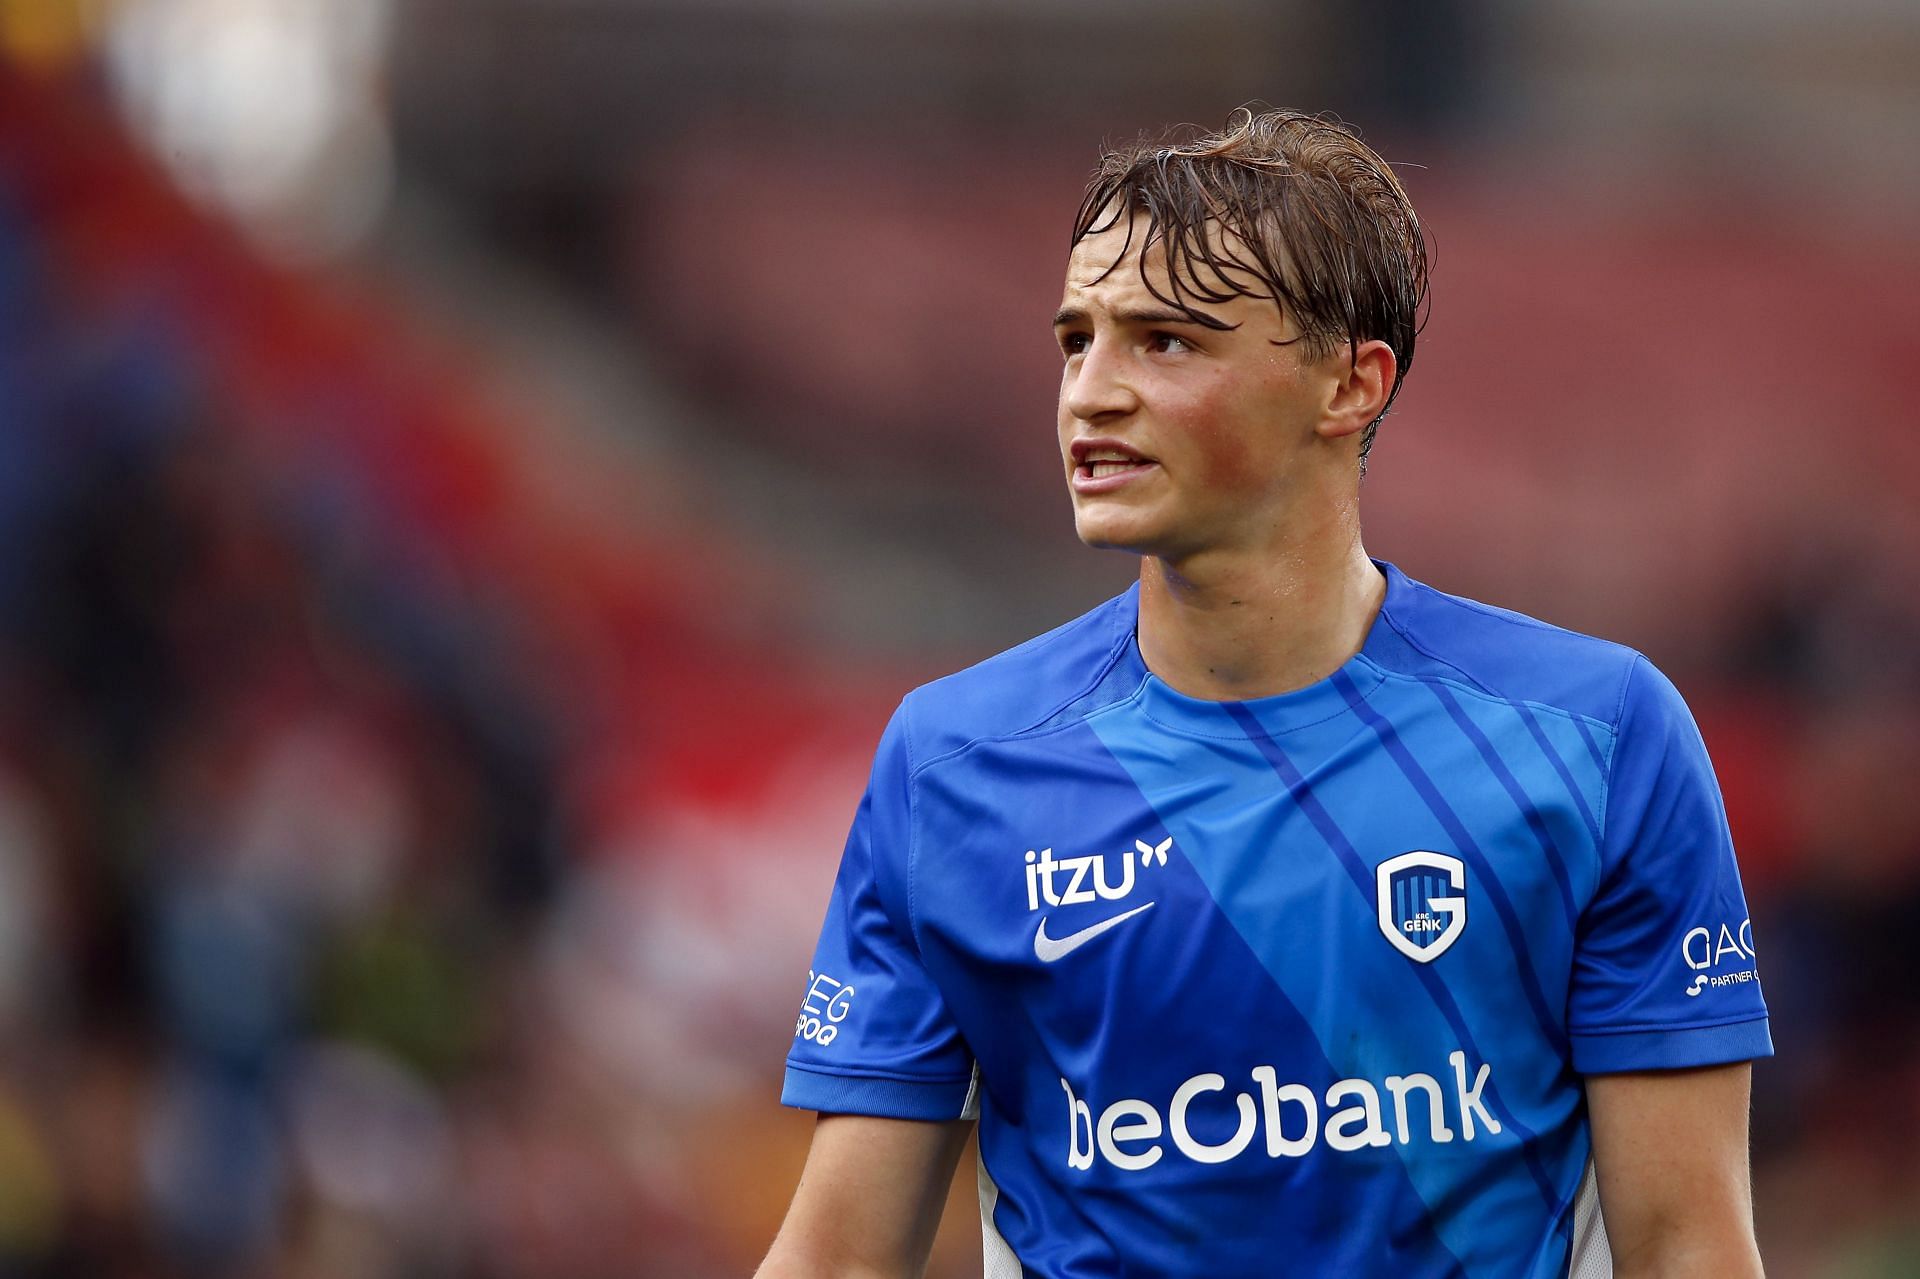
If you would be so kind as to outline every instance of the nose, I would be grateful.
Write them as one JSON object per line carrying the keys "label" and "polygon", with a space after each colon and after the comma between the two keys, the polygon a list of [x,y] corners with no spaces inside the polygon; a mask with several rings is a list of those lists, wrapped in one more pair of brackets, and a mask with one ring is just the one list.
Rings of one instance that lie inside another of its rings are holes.
{"label": "nose", "polygon": [[1067,413],[1080,421],[1094,421],[1112,414],[1130,413],[1138,407],[1138,398],[1132,386],[1120,344],[1114,341],[1095,338],[1077,360],[1069,363],[1063,376],[1061,402]]}

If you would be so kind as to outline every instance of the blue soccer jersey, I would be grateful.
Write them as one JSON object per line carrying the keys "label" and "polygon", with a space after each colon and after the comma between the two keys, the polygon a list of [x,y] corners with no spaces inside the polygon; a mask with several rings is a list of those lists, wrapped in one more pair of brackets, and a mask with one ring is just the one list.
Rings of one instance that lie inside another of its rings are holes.
{"label": "blue soccer jersey", "polygon": [[1609,1273],[1591,1169],[1583,1074],[1734,1062],[1772,1052],[1751,934],[1721,801],[1700,736],[1673,685],[1634,651],[1433,591],[1385,564],[1387,598],[1362,650],[1327,680],[1281,697],[1222,703],[1185,697],[1146,671],[1136,645],[1137,588],[1050,634],[907,696],[887,730],[834,887],[788,1061],[784,1101],[818,1111],[943,1120],[977,1115],[988,1276],[1559,1276]]}

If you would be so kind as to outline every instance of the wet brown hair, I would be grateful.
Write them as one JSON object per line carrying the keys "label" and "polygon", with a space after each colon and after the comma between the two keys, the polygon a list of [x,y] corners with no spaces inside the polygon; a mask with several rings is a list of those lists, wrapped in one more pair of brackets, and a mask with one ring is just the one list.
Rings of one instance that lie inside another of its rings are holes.
{"label": "wet brown hair", "polygon": [[[1126,222],[1129,239],[1115,266],[1132,250],[1134,213],[1147,217],[1141,258],[1143,283],[1160,301],[1208,327],[1221,327],[1196,306],[1242,296],[1269,297],[1295,322],[1315,359],[1375,338],[1386,342],[1396,358],[1396,379],[1379,416],[1365,428],[1361,442],[1362,473],[1379,425],[1404,382],[1427,305],[1428,241],[1403,187],[1387,164],[1349,126],[1329,116],[1242,107],[1215,133],[1187,126],[1107,151],[1090,181],[1074,223],[1072,244]],[[1146,250],[1164,244],[1171,295],[1145,276]],[[1217,224],[1227,235],[1210,240],[1208,224]]]}

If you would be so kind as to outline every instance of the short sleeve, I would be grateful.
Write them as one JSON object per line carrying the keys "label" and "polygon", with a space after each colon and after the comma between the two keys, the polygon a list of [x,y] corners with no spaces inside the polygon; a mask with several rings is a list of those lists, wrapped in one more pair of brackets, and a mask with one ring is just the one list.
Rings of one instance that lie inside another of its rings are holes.
{"label": "short sleeve", "polygon": [[1568,1012],[1573,1064],[1583,1074],[1719,1064],[1772,1055],[1752,931],[1720,792],[1698,729],[1674,685],[1642,657],[1628,676],[1612,755],[1601,844],[1599,889],[1580,919]]}
{"label": "short sleeve", "polygon": [[854,1113],[907,1119],[948,1120],[965,1117],[971,1102],[974,1061],[940,994],[924,969],[911,928],[909,905],[911,822],[909,743],[904,705],[895,715],[881,741],[869,783],[850,832],[801,1001],[782,1092],[783,1104],[830,1113]]}

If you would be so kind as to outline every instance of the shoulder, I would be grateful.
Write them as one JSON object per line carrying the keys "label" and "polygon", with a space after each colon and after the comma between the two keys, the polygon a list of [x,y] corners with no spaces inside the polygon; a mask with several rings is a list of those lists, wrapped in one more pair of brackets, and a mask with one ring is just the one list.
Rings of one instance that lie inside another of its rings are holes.
{"label": "shoulder", "polygon": [[1619,725],[1630,694],[1652,682],[1670,688],[1641,654],[1628,646],[1556,626],[1524,614],[1444,592],[1413,580],[1388,564],[1389,592],[1382,614],[1390,633],[1376,655],[1382,666],[1405,676],[1454,682],[1498,700],[1549,707],[1609,726]]}
{"label": "shoulder", "polygon": [[1017,735],[1053,723],[1100,693],[1129,649],[1137,616],[1137,588],[1131,588],[1072,621],[974,665],[920,687],[906,695],[895,721],[907,738],[912,765],[918,767],[983,739]]}

